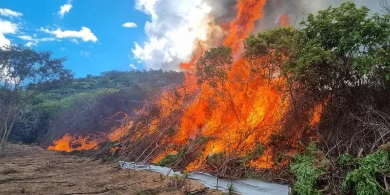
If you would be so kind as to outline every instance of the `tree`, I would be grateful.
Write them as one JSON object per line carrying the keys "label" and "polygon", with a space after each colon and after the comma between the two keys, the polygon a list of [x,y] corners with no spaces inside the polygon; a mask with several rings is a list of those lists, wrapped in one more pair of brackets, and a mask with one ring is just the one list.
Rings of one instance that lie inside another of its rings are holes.
{"label": "tree", "polygon": [[390,14],[390,4],[389,0],[381,0],[380,3],[380,5],[384,12]]}
{"label": "tree", "polygon": [[0,137],[1,151],[3,151],[7,140],[16,122],[21,121],[26,114],[30,112],[29,106],[31,101],[43,85],[46,82],[56,80],[67,80],[73,77],[72,73],[68,70],[64,69],[63,63],[65,58],[54,59],[51,57],[52,53],[50,52],[38,52],[31,49],[18,46],[10,46],[8,47],[0,48]]}
{"label": "tree", "polygon": [[219,46],[219,47],[211,49],[205,53],[204,57],[200,59],[197,63],[197,70],[196,74],[198,77],[198,84],[205,82],[209,84],[210,86],[215,88],[219,85],[224,85],[224,83],[227,79],[227,73],[231,66],[233,61],[231,48],[224,46]]}
{"label": "tree", "polygon": [[302,27],[298,31],[293,45],[290,63],[287,68],[288,73],[293,73],[298,81],[307,88],[307,92],[321,99],[336,96],[341,96],[345,93],[347,88],[366,84],[385,77],[388,81],[390,77],[390,15],[370,14],[367,7],[357,8],[354,3],[348,2],[336,8],[331,7],[325,10],[321,11],[316,15],[309,14],[307,19],[301,23]]}

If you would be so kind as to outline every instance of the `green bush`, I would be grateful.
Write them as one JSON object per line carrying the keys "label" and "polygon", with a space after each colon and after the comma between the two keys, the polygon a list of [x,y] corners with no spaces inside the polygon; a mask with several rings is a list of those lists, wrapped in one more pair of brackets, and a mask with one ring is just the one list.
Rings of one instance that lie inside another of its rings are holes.
{"label": "green bush", "polygon": [[357,162],[355,158],[349,154],[343,154],[339,156],[337,160],[337,164],[341,167],[346,168],[344,167],[354,166],[358,163]]}
{"label": "green bush", "polygon": [[388,152],[381,150],[369,155],[364,158],[359,160],[359,168],[349,173],[343,182],[343,190],[346,192],[351,191],[355,194],[360,195],[386,195],[390,194],[388,190],[383,189],[381,185],[377,182],[377,176],[381,173],[389,170]]}
{"label": "green bush", "polygon": [[[318,150],[315,145],[310,145],[307,149],[305,154],[299,154],[294,156],[290,167],[292,172],[296,177],[297,180],[293,188],[293,194],[302,195],[309,195],[322,194],[317,188],[316,181],[319,175],[325,173],[324,167],[325,167],[324,163],[327,159],[317,159],[315,154]],[[316,161],[320,161],[320,165],[317,165]]]}
{"label": "green bush", "polygon": [[177,160],[178,156],[179,155],[166,155],[162,160],[155,164],[155,165],[165,167],[165,166],[169,166],[171,164],[175,161]]}

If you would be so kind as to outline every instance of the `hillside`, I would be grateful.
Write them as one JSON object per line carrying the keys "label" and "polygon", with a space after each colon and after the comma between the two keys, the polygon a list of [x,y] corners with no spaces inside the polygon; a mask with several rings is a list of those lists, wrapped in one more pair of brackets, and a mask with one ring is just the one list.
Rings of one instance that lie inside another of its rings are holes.
{"label": "hillside", "polygon": [[183,77],[181,73],[176,72],[156,71],[140,71],[126,72],[113,71],[103,73],[99,76],[90,76],[60,82],[56,81],[44,83],[40,92],[33,100],[31,105],[33,117],[28,121],[35,125],[28,125],[28,131],[23,123],[17,123],[10,137],[15,141],[21,141],[27,143],[38,142],[43,144],[47,144],[66,133],[78,134],[106,132],[110,130],[113,126],[120,124],[120,120],[127,116],[131,117],[133,110],[143,105],[144,101],[149,98],[154,96],[164,89],[174,86],[178,83],[182,82]]}

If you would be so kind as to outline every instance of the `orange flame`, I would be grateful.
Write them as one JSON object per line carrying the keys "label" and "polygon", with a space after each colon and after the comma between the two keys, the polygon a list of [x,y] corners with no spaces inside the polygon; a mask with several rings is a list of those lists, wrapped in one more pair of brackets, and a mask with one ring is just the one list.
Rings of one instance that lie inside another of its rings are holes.
{"label": "orange flame", "polygon": [[283,27],[287,27],[290,26],[289,18],[288,15],[284,14],[285,15],[282,15],[281,19],[280,17],[279,25]]}
{"label": "orange flame", "polygon": [[130,130],[133,125],[133,121],[128,122],[130,123],[125,123],[120,127],[115,129],[114,128],[112,132],[108,134],[108,137],[111,142],[119,141],[120,140],[128,134]]}
{"label": "orange flame", "polygon": [[[272,63],[269,58],[273,56],[271,52],[269,56],[250,61],[241,57],[242,44],[244,40],[254,28],[254,23],[263,16],[263,9],[267,0],[237,0],[237,16],[231,23],[224,23],[220,26],[229,33],[223,44],[233,49],[234,62],[229,70],[226,70],[228,78],[224,86],[211,87],[206,83],[198,85],[196,73],[196,64],[203,56],[207,48],[207,43],[199,41],[190,61],[180,64],[180,68],[184,72],[185,78],[183,85],[172,90],[164,91],[154,103],[158,104],[159,116],[149,119],[147,123],[141,124],[132,121],[112,131],[107,137],[112,142],[122,140],[125,136],[129,135],[130,140],[142,139],[149,135],[158,135],[158,143],[154,142],[157,148],[158,144],[164,145],[169,144],[180,146],[190,143],[190,139],[203,138],[213,138],[204,143],[201,153],[197,154],[197,158],[186,167],[188,171],[198,170],[210,155],[222,152],[228,156],[243,157],[254,151],[258,143],[265,145],[270,144],[272,135],[279,134],[282,128],[282,121],[289,109],[290,101],[285,78],[279,75],[280,71],[276,68],[266,68]],[[258,168],[271,168],[273,164],[274,149],[268,147],[260,157],[250,160],[247,165]],[[54,142],[54,146],[50,146],[49,149],[67,151],[76,150],[70,146],[75,141],[67,133],[63,138]],[[163,127],[170,127],[166,120],[173,116],[180,117],[180,123],[175,125],[173,135],[167,135]],[[177,153],[176,148],[169,147],[153,159],[153,163],[157,163],[167,155]],[[313,115],[309,122],[313,126],[319,122],[323,107],[314,107]],[[280,20],[280,26],[289,26],[288,15],[283,15]],[[299,139],[301,135],[297,134],[290,139]],[[175,115],[179,109],[182,115]],[[132,127],[137,132],[129,132]]]}
{"label": "orange flame", "polygon": [[77,151],[86,150],[94,150],[98,148],[98,143],[96,140],[92,140],[88,137],[90,136],[82,137],[73,137],[66,133],[63,137],[53,142],[53,145],[48,147],[48,150],[62,151],[67,152]]}
{"label": "orange flame", "polygon": [[224,42],[224,45],[229,46],[234,52],[234,53],[240,50],[242,45],[243,41],[254,28],[254,22],[263,16],[263,8],[266,4],[266,0],[238,0],[235,8],[238,10],[236,18],[231,22],[230,26],[229,35]]}

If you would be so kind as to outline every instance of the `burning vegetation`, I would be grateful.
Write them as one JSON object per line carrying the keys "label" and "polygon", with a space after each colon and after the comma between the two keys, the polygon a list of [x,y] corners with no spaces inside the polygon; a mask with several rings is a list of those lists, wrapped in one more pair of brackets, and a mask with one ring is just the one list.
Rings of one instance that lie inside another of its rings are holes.
{"label": "burning vegetation", "polygon": [[[257,172],[263,171],[264,175],[273,175],[272,179],[284,176],[288,182],[292,181],[287,169],[293,161],[292,172],[297,175],[299,185],[295,190],[300,194],[310,194],[324,192],[337,192],[353,190],[356,183],[349,175],[345,189],[337,186],[338,181],[329,177],[329,170],[340,170],[340,177],[345,177],[347,172],[367,160],[353,160],[360,155],[373,153],[390,140],[389,114],[390,106],[383,103],[388,101],[389,73],[389,40],[390,32],[389,15],[369,15],[367,7],[358,8],[352,3],[344,3],[341,7],[328,9],[308,17],[299,29],[295,29],[289,25],[288,15],[282,14],[276,19],[281,27],[261,32],[256,35],[250,35],[255,29],[255,22],[262,18],[266,0],[238,0],[235,6],[236,17],[228,23],[220,23],[226,37],[218,47],[210,48],[207,41],[198,40],[190,61],[180,64],[185,79],[181,86],[168,88],[158,96],[148,99],[142,107],[134,111],[135,116],[126,119],[122,126],[113,129],[105,138],[93,139],[66,135],[52,144],[49,149],[69,152],[77,150],[100,150],[115,154],[120,158],[141,163],[151,162],[163,166],[169,166],[176,169],[201,170],[223,177],[250,177]],[[328,158],[335,158],[344,153],[352,154],[353,166],[338,167]],[[379,182],[372,178],[383,190],[389,190],[385,175]],[[312,168],[326,178],[306,172],[301,165]],[[305,183],[308,179],[298,174],[309,175],[311,183]],[[307,147],[307,153],[291,158],[295,154],[305,152]],[[313,147],[310,143],[317,143],[321,148]],[[389,170],[383,162],[381,170]],[[373,174],[379,175],[379,171],[367,171]],[[376,192],[384,192],[377,186]],[[318,181],[325,184],[317,187]],[[378,153],[383,156],[386,152]]]}

